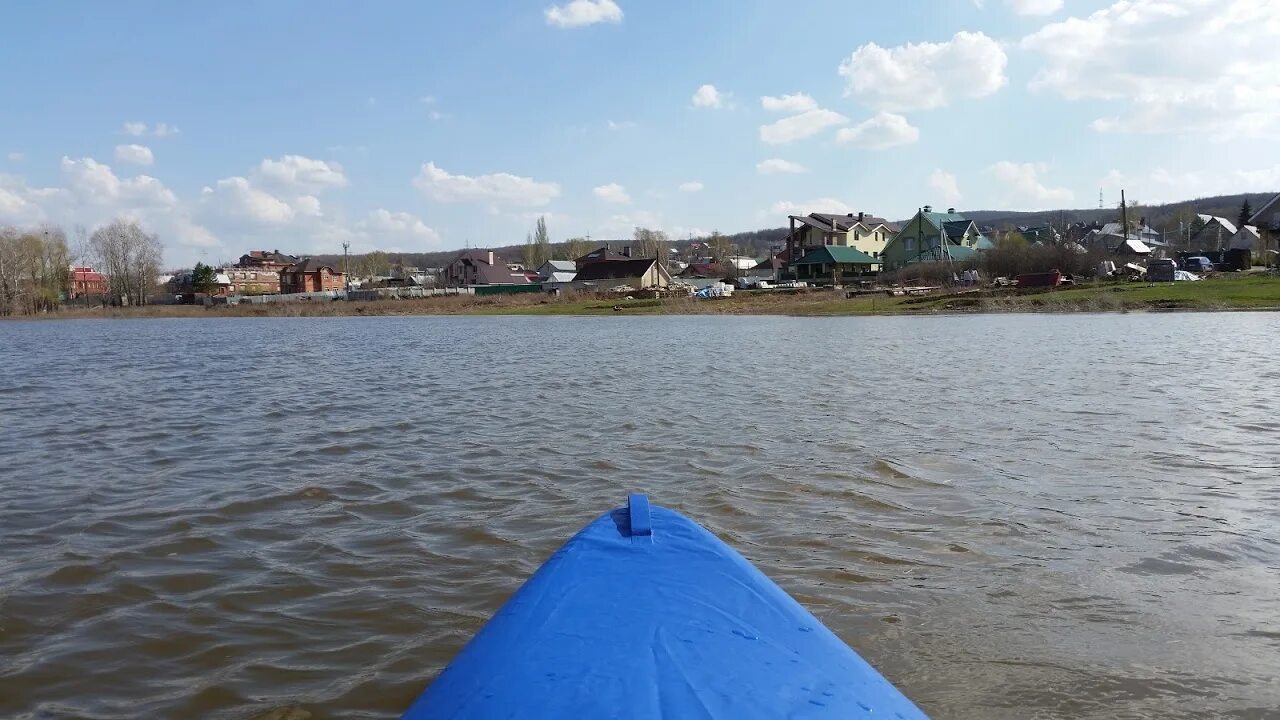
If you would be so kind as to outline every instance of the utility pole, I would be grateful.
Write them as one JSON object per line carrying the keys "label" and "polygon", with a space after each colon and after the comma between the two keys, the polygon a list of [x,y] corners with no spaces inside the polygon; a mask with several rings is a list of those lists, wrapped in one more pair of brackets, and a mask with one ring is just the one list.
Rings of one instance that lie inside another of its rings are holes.
{"label": "utility pole", "polygon": [[1122,221],[1122,231],[1125,245],[1129,238],[1129,231],[1127,219],[1127,206],[1125,198],[1125,192],[1122,188],[1121,193],[1122,199],[1121,203]]}
{"label": "utility pole", "polygon": [[349,244],[348,242],[342,242],[344,261],[344,292],[349,293],[350,287],[350,280],[348,256]]}

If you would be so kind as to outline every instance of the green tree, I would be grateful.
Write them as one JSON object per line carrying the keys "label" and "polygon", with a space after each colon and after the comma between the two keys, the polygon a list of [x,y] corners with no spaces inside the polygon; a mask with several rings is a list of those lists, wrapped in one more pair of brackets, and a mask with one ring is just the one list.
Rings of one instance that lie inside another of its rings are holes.
{"label": "green tree", "polygon": [[1013,229],[1009,229],[999,235],[996,245],[998,249],[1007,250],[1018,250],[1025,249],[1028,245],[1026,238],[1019,232]]}
{"label": "green tree", "polygon": [[533,239],[536,250],[536,261],[535,268],[552,259],[552,253],[550,237],[547,227],[545,216],[539,216],[536,223]]}
{"label": "green tree", "polygon": [[196,293],[213,293],[216,289],[216,271],[212,267],[201,262],[197,262],[192,271],[192,291]]}
{"label": "green tree", "polygon": [[1237,223],[1238,227],[1243,227],[1249,224],[1249,221],[1253,214],[1253,211],[1250,203],[1247,197],[1244,200],[1239,214]]}

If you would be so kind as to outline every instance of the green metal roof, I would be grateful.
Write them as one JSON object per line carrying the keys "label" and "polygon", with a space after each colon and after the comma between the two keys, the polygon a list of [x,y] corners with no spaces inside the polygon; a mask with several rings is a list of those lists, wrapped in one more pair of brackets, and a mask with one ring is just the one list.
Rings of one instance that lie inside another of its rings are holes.
{"label": "green metal roof", "polygon": [[879,265],[880,261],[852,247],[833,245],[821,247],[810,252],[794,264],[799,265],[833,263],[846,264]]}
{"label": "green metal roof", "polygon": [[[971,260],[977,258],[977,249],[953,244],[947,244],[946,249],[947,253],[952,261],[962,262]],[[945,260],[945,257],[940,257],[942,250],[934,248],[938,253],[927,250],[915,257],[908,260],[907,264],[922,262],[933,262]]]}

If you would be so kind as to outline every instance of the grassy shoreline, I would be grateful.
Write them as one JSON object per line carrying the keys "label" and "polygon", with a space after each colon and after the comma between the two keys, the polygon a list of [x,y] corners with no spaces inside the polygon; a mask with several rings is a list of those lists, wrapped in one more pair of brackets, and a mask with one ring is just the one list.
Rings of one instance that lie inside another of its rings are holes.
{"label": "grassy shoreline", "polygon": [[1026,312],[1052,313],[1280,310],[1280,277],[1252,274],[1189,283],[1161,284],[1107,282],[1062,289],[940,291],[934,294],[914,297],[892,297],[882,294],[846,299],[840,291],[813,290],[787,294],[774,292],[740,292],[730,299],[702,300],[687,298],[657,300],[567,297],[557,298],[535,295],[445,297],[404,300],[337,302],[312,302],[227,306],[150,306],[134,308],[66,309],[50,314],[7,319],[176,318],[471,315],[777,315],[806,316],[919,315]]}

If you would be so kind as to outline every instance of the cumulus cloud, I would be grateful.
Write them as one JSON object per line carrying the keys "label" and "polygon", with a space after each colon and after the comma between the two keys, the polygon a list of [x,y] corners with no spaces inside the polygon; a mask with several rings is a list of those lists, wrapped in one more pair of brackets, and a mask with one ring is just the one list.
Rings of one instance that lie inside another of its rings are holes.
{"label": "cumulus cloud", "polygon": [[688,181],[679,185],[678,188],[681,192],[690,193],[694,193],[702,191],[704,188],[704,184],[699,181]]}
{"label": "cumulus cloud", "polygon": [[264,182],[273,186],[303,192],[317,192],[325,189],[343,187],[349,183],[340,164],[295,155],[285,155],[277,159],[264,159],[257,168],[257,176]]}
{"label": "cumulus cloud", "polygon": [[141,137],[149,135],[162,138],[177,135],[179,131],[178,127],[162,122],[158,123],[153,127],[149,127],[147,123],[139,121],[128,121],[123,124],[121,131],[124,134],[137,137]]}
{"label": "cumulus cloud", "polygon": [[935,169],[928,178],[928,184],[930,188],[941,195],[945,205],[955,207],[963,197],[959,189],[956,176],[939,169]]}
{"label": "cumulus cloud", "polygon": [[146,166],[153,164],[154,160],[154,156],[152,152],[148,147],[137,144],[129,144],[115,146],[115,157],[117,161],[132,164]]}
{"label": "cumulus cloud", "polygon": [[428,226],[419,218],[407,212],[393,212],[379,207],[370,213],[366,219],[358,226],[358,230],[364,233],[374,247],[402,246],[418,247],[427,246],[438,246],[441,241],[439,233],[434,229]]}
{"label": "cumulus cloud", "polygon": [[759,128],[759,136],[762,141],[769,144],[785,144],[810,137],[828,128],[847,123],[849,118],[830,110],[822,109],[814,109],[782,119]]}
{"label": "cumulus cloud", "polygon": [[600,23],[621,23],[624,13],[614,0],[572,0],[567,3],[547,8],[544,12],[546,23],[561,28],[575,28]]}
{"label": "cumulus cloud", "polygon": [[875,116],[851,128],[843,128],[837,134],[837,142],[867,149],[879,150],[917,142],[920,134],[918,128],[911,125],[905,117],[893,113],[881,112]]}
{"label": "cumulus cloud", "polygon": [[1071,100],[1099,102],[1111,106],[1109,111],[1090,124],[1098,132],[1138,133],[1199,132],[1219,141],[1241,136],[1268,136],[1280,131],[1280,61],[1280,4],[1267,0],[1180,0],[1122,0],[1083,17],[1071,17],[1045,26],[1021,40],[1020,48],[1039,55],[1043,62],[1031,80],[1030,88]]}
{"label": "cumulus cloud", "polygon": [[[205,205],[211,208],[213,213],[224,215],[258,224],[282,224],[293,220],[297,212],[289,203],[264,190],[254,187],[250,180],[241,176],[234,176],[218,180],[213,187],[207,187],[203,190]],[[319,209],[313,205],[311,209],[315,212]]]}
{"label": "cumulus cloud", "polygon": [[1012,205],[1011,209],[1024,210],[1038,210],[1059,208],[1072,203],[1074,195],[1070,189],[1048,187],[1040,177],[1048,171],[1047,165],[1040,163],[1016,163],[1008,161],[1000,161],[991,166],[990,171],[994,177],[1002,193],[1002,202]]}
{"label": "cumulus cloud", "polygon": [[772,158],[757,163],[756,168],[757,172],[762,175],[775,174],[797,174],[807,172],[806,168],[800,164],[779,158]]}
{"label": "cumulus cloud", "polygon": [[431,199],[446,203],[469,202],[487,203],[491,206],[537,207],[546,205],[560,194],[559,184],[552,182],[540,182],[528,177],[523,177],[503,172],[477,176],[454,175],[436,166],[433,161],[422,165],[419,173],[411,182],[418,190]]}
{"label": "cumulus cloud", "polygon": [[1053,14],[1064,7],[1064,0],[1006,0],[1007,5],[1018,15],[1029,16],[1041,16]]}
{"label": "cumulus cloud", "polygon": [[778,201],[771,206],[762,216],[770,217],[796,215],[807,215],[811,213],[842,214],[847,214],[855,212],[848,204],[834,198],[824,197],[805,202]]}
{"label": "cumulus cloud", "polygon": [[627,204],[631,203],[631,199],[623,186],[617,183],[611,183],[593,188],[592,193],[598,198],[606,202],[618,204]]}
{"label": "cumulus cloud", "polygon": [[846,94],[853,95],[882,110],[899,112],[943,107],[958,99],[984,97],[995,93],[1008,82],[1005,73],[1008,57],[999,43],[980,32],[974,33],[961,31],[945,43],[911,43],[889,49],[870,42],[858,48],[839,66],[838,72],[847,82]]}
{"label": "cumulus cloud", "polygon": [[708,84],[704,84],[699,87],[693,95],[691,100],[694,107],[716,109],[723,108],[727,96],[721,94],[714,85]]}
{"label": "cumulus cloud", "polygon": [[817,109],[818,105],[813,98],[803,93],[797,93],[789,95],[783,95],[779,97],[765,96],[761,98],[762,107],[766,110],[776,112],[799,113]]}

